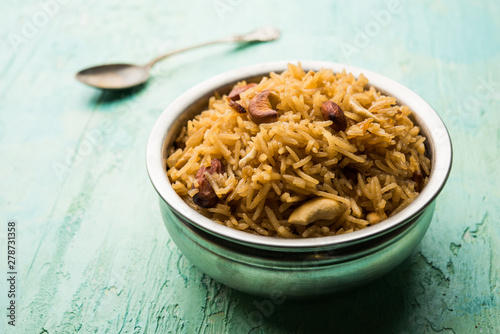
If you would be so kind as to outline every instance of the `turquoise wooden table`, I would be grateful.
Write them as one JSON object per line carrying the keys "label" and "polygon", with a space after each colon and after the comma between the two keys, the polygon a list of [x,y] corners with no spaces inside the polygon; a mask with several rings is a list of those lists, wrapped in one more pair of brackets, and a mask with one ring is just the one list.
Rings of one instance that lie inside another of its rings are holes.
{"label": "turquoise wooden table", "polygon": [[[500,243],[499,210],[500,118],[500,3],[496,1],[325,1],[272,1],[212,0],[166,1],[28,0],[21,3],[1,2],[0,81],[0,207],[1,333],[436,333],[500,333]],[[160,217],[156,195],[145,170],[145,148],[149,131],[164,108],[186,89],[218,73],[250,64],[283,59],[308,59],[341,62],[379,72],[408,86],[433,105],[448,126],[454,145],[454,164],[450,179],[438,200],[434,219],[420,246],[402,265],[386,276],[355,291],[319,301],[272,301],[244,294],[221,285],[196,269],[181,255],[167,233]],[[232,45],[212,46],[171,57],[155,67],[153,79],[141,90],[125,94],[104,92],[79,84],[73,74],[86,66],[114,62],[144,63],[161,52],[235,33],[243,33],[267,24],[281,28],[283,35],[277,42],[243,47]],[[15,297],[9,297],[11,273],[7,256],[10,225],[15,225]],[[9,324],[13,299],[15,327]]]}

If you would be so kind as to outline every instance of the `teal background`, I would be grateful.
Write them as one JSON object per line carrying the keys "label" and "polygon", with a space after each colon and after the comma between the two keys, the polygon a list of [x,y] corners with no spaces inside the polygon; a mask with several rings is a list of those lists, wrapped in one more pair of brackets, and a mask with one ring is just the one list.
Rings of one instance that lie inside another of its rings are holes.
{"label": "teal background", "polygon": [[[395,1],[395,5],[385,1],[272,1],[212,0],[166,1],[29,0],[18,3],[0,1],[0,186],[0,249],[5,249],[7,220],[16,219],[18,227],[18,272],[17,327],[8,327],[4,314],[0,318],[0,333],[249,333],[500,333],[500,245],[499,208],[500,118],[498,109],[500,96],[500,3],[496,1]],[[454,164],[448,183],[439,198],[431,227],[414,254],[392,273],[356,291],[318,301],[267,300],[231,290],[202,274],[179,253],[162,224],[155,191],[149,182],[145,166],[145,147],[149,132],[163,109],[184,91],[203,80],[227,70],[256,63],[284,59],[335,61],[365,68],[397,80],[418,93],[436,109],[450,131],[454,147]],[[90,65],[115,62],[144,63],[162,52],[236,33],[243,33],[267,24],[281,28],[283,35],[277,42],[243,47],[232,45],[211,46],[171,57],[155,67],[153,79],[141,91],[125,94],[102,92],[82,85],[74,79],[75,72]],[[0,304],[6,307],[6,261],[0,256]]]}

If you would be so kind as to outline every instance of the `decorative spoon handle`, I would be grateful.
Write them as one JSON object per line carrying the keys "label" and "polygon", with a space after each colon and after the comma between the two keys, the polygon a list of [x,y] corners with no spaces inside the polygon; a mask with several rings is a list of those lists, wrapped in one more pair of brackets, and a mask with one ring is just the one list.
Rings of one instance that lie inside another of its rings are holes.
{"label": "decorative spoon handle", "polygon": [[159,61],[172,55],[193,49],[202,47],[214,44],[223,43],[235,42],[240,43],[265,42],[275,40],[280,37],[280,32],[278,29],[270,27],[263,27],[265,28],[260,28],[249,33],[244,35],[237,35],[217,40],[207,42],[183,48],[166,53],[155,58],[145,65],[146,68],[150,68]]}

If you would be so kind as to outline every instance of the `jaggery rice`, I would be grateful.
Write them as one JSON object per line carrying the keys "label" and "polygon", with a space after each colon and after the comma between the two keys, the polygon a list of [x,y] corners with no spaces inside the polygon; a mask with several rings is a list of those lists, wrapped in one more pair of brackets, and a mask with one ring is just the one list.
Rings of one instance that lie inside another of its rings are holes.
{"label": "jaggery rice", "polygon": [[[347,72],[335,73],[329,69],[305,72],[299,64],[290,64],[281,75],[273,72],[245,90],[246,82],[237,83],[236,103],[241,107],[235,108],[234,97],[214,95],[209,101],[208,108],[185,125],[167,153],[167,174],[175,191],[194,209],[216,222],[238,230],[261,235],[288,238],[317,237],[352,232],[378,223],[402,210],[417,196],[426,183],[430,172],[430,163],[419,127],[412,120],[410,107],[398,105],[395,98],[384,95],[368,84],[368,79],[362,75],[357,78]],[[260,123],[251,118],[247,111],[252,98],[265,91],[270,91],[268,105],[278,113],[277,119]],[[327,210],[315,216],[314,221],[290,222],[290,216],[300,208],[303,208],[319,198],[329,199],[337,207],[334,216]],[[336,131],[334,121],[326,118],[322,111],[322,105],[330,100],[343,111],[347,125],[344,130]],[[201,207],[193,200],[201,189],[201,179],[214,194],[215,202],[209,207]],[[215,158],[222,163],[222,173],[207,173]]]}

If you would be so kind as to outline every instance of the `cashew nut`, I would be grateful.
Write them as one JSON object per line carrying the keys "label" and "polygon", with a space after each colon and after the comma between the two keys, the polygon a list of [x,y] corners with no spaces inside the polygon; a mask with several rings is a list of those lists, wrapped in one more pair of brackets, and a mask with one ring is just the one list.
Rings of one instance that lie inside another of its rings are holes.
{"label": "cashew nut", "polygon": [[366,221],[367,219],[370,224],[376,224],[380,222],[381,221],[387,217],[385,217],[376,212],[372,212],[366,215]]}
{"label": "cashew nut", "polygon": [[307,225],[318,220],[326,219],[331,220],[342,214],[345,210],[343,206],[337,201],[332,199],[324,198],[316,198],[309,201],[296,208],[289,217],[288,222],[292,224],[303,225]]}
{"label": "cashew nut", "polygon": [[256,86],[258,84],[252,83],[246,85],[234,88],[231,91],[228,95],[227,97],[231,100],[234,101],[236,101],[240,99],[240,94],[241,94],[247,90],[252,88]]}
{"label": "cashew nut", "polygon": [[366,118],[372,118],[378,123],[380,123],[380,119],[376,116],[370,112],[359,103],[354,97],[350,97],[349,102],[350,105],[353,111],[357,114]]}
{"label": "cashew nut", "polygon": [[278,115],[277,111],[273,110],[271,104],[269,100],[269,96],[272,92],[269,90],[264,90],[252,98],[250,102],[249,101],[248,113],[252,121],[258,124],[263,123],[267,123],[276,122]]}

